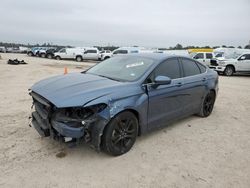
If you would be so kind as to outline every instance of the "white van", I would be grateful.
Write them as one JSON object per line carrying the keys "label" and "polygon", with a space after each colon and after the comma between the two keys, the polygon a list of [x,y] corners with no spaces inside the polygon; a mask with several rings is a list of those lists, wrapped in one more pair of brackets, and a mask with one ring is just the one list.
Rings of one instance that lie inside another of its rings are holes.
{"label": "white van", "polygon": [[59,60],[62,59],[75,59],[77,54],[81,54],[84,53],[85,49],[86,48],[62,48],[62,49],[55,53],[54,54],[55,59]]}

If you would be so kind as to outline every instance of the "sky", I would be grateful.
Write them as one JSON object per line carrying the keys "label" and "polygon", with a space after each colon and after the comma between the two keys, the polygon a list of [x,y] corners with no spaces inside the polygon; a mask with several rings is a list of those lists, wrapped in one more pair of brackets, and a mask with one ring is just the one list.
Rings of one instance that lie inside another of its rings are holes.
{"label": "sky", "polygon": [[55,44],[79,46],[110,45],[127,46],[164,47],[174,46],[178,43],[184,45],[212,46],[223,45],[244,46],[248,44],[250,40],[250,0],[144,0],[56,0],[1,0],[0,9],[0,41],[5,42],[11,42],[28,43],[32,44],[48,42]]}

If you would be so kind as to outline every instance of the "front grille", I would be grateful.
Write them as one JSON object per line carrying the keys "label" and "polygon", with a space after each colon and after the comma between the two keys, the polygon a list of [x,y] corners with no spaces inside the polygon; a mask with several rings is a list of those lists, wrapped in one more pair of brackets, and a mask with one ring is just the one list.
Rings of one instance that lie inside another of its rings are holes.
{"label": "front grille", "polygon": [[52,105],[45,99],[39,95],[33,92],[30,93],[30,94],[33,98],[33,99],[35,110],[32,114],[32,122],[34,126],[41,136],[49,136],[50,134],[50,129],[49,116],[51,112],[51,109]]}
{"label": "front grille", "polygon": [[210,62],[211,65],[214,66],[218,66],[217,60],[213,59],[211,59]]}

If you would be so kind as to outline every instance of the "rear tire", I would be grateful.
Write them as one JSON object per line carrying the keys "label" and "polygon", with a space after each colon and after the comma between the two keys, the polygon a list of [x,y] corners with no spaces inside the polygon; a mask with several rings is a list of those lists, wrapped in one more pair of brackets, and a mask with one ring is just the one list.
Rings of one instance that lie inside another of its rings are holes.
{"label": "rear tire", "polygon": [[42,58],[45,58],[46,56],[43,52],[41,55]]}
{"label": "rear tire", "polygon": [[200,111],[198,115],[202,117],[207,117],[212,113],[215,101],[215,93],[214,91],[210,91],[205,97],[202,103]]}
{"label": "rear tire", "polygon": [[232,66],[227,66],[225,70],[224,71],[224,75],[228,76],[232,76],[234,72],[234,67]]}
{"label": "rear tire", "polygon": [[121,155],[127,152],[131,149],[135,142],[138,134],[138,121],[136,117],[133,113],[128,111],[124,111],[115,116],[109,123],[105,129],[102,139],[102,147],[104,151],[110,155],[117,156]]}
{"label": "rear tire", "polygon": [[77,56],[76,59],[77,62],[81,62],[83,60],[81,56]]}

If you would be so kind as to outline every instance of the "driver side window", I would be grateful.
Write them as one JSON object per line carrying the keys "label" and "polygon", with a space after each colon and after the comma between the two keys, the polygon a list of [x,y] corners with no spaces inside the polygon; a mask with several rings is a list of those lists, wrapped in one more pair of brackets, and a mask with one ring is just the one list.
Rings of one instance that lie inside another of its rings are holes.
{"label": "driver side window", "polygon": [[243,54],[240,58],[240,60],[250,60],[250,54],[245,54],[244,56]]}
{"label": "driver side window", "polygon": [[63,53],[67,52],[66,51],[66,49],[62,49],[58,52]]}
{"label": "driver side window", "polygon": [[165,76],[171,78],[169,79],[174,79],[181,78],[181,74],[180,69],[179,62],[177,58],[172,58],[170,59],[169,59],[157,66],[153,72],[150,75],[147,79],[147,83],[153,83],[156,77],[159,76]]}

